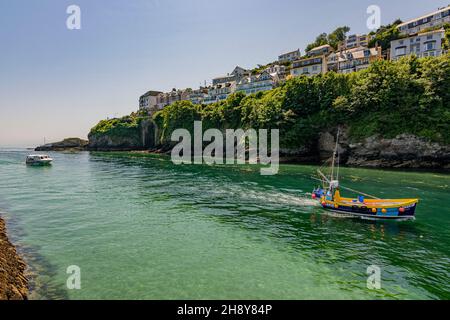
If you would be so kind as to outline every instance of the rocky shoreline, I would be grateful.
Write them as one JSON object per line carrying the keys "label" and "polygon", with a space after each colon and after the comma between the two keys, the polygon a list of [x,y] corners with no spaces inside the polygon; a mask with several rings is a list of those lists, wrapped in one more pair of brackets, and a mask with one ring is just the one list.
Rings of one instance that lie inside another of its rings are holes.
{"label": "rocky shoreline", "polygon": [[[349,128],[342,128],[339,143],[339,152],[341,165],[352,167],[386,168],[450,170],[450,145],[441,144],[410,134],[402,134],[389,139],[381,136],[373,136],[356,141],[349,138]],[[166,143],[156,143],[157,139],[156,135],[157,127],[146,122],[132,135],[113,135],[103,134],[89,135],[89,141],[76,138],[66,139],[60,142],[50,144],[36,148],[36,151],[90,151],[115,152],[119,151],[164,154],[170,155],[173,145]],[[280,163],[309,164],[318,164],[330,158],[335,148],[337,128],[320,132],[316,141],[308,146],[294,149],[280,149]]]}
{"label": "rocky shoreline", "polygon": [[7,236],[5,223],[0,217],[0,300],[28,300],[28,280],[25,276],[26,264],[18,254],[15,248],[9,240]]}

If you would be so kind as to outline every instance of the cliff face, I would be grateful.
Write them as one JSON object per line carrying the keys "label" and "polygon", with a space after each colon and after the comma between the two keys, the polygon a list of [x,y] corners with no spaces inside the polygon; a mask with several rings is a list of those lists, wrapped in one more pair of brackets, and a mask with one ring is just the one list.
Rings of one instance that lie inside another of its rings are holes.
{"label": "cliff face", "polygon": [[18,255],[15,248],[9,241],[6,235],[5,225],[3,220],[0,217],[0,300],[26,300],[28,292],[28,281],[24,274],[26,267],[26,265]]}
{"label": "cliff face", "polygon": [[[373,136],[360,141],[352,141],[349,136],[349,129],[344,127],[340,133],[338,149],[341,164],[356,167],[403,168],[450,169],[450,145],[443,145],[409,134],[401,134],[392,139],[388,139],[378,136]],[[89,141],[88,150],[107,151],[124,151],[158,149],[163,152],[170,151],[174,144],[158,144],[158,128],[152,120],[143,120],[136,127],[120,131],[120,133],[114,132],[97,133],[89,135]],[[328,131],[324,131],[319,134],[316,142],[296,149],[280,149],[280,161],[285,162],[310,163],[318,163],[331,157],[335,147],[336,128]]]}
{"label": "cliff face", "polygon": [[[359,142],[351,142],[348,137],[346,130],[343,131],[338,148],[341,158],[341,163],[346,165],[358,167],[399,168],[416,168],[439,169],[450,169],[450,146],[431,142],[423,138],[408,134],[399,135],[392,139],[388,139],[377,136],[373,136],[365,139]],[[335,133],[323,132],[320,136],[318,145],[320,158],[323,160],[331,157],[333,151],[335,146]]]}
{"label": "cliff face", "polygon": [[137,128],[132,128],[125,130],[119,134],[112,132],[89,134],[89,143],[86,149],[93,151],[127,151],[149,149],[155,146],[155,124],[150,120],[143,120]]}

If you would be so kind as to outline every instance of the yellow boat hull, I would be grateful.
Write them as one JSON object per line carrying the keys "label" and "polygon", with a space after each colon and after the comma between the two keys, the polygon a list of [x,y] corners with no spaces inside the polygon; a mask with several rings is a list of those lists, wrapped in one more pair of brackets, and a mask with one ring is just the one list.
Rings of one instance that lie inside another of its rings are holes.
{"label": "yellow boat hull", "polygon": [[379,219],[403,220],[414,219],[415,215],[415,210],[420,199],[365,199],[361,203],[359,199],[345,198],[339,196],[339,194],[335,194],[334,200],[327,199],[326,195],[321,198],[321,203],[324,209],[330,210],[339,213],[368,218]]}

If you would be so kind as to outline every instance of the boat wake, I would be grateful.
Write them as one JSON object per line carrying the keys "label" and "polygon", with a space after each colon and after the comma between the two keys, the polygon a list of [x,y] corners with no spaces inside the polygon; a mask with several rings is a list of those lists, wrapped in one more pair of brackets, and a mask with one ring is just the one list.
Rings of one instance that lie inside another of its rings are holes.
{"label": "boat wake", "polygon": [[278,192],[270,192],[270,193],[254,191],[246,191],[241,197],[245,199],[251,201],[257,201],[260,203],[268,203],[281,205],[286,206],[314,207],[318,207],[320,205],[317,201],[310,198],[310,194],[303,194],[297,195]]}

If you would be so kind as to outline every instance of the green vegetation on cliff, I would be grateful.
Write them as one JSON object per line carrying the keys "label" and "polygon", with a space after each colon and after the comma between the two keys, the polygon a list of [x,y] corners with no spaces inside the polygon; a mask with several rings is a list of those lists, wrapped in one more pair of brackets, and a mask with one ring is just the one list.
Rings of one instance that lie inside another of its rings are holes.
{"label": "green vegetation on cliff", "polygon": [[121,118],[117,118],[102,120],[95,126],[90,130],[89,136],[99,135],[120,136],[131,136],[139,134],[139,126],[141,121],[145,119],[145,116],[135,113],[130,114],[132,115],[125,116]]}
{"label": "green vegetation on cliff", "polygon": [[280,128],[281,147],[296,148],[314,144],[317,140],[318,132],[325,128],[333,127],[339,124],[349,126],[351,137],[357,140],[377,134],[390,139],[400,133],[409,133],[435,141],[450,144],[450,54],[437,58],[425,58],[407,57],[396,62],[386,61],[375,62],[366,70],[347,75],[332,72],[314,77],[304,76],[289,80],[279,87],[272,90],[246,96],[241,93],[235,93],[226,100],[205,106],[194,105],[188,101],[177,102],[156,113],[153,118],[158,126],[160,143],[165,144],[169,142],[172,131],[177,128],[193,129],[193,120],[202,120],[204,129],[213,128],[225,129],[230,128]]}
{"label": "green vegetation on cliff", "polygon": [[[203,120],[203,130],[210,128],[226,129],[247,128],[279,129],[281,147],[292,149],[315,146],[320,131],[342,125],[347,126],[352,141],[359,141],[369,136],[378,135],[385,138],[392,138],[400,134],[407,133],[445,144],[450,144],[450,54],[437,58],[426,58],[406,57],[396,62],[380,60],[374,63],[366,70],[350,74],[339,74],[332,72],[322,75],[311,77],[303,76],[289,80],[272,90],[246,96],[240,92],[230,95],[226,100],[208,105],[195,105],[188,101],[178,101],[153,115],[153,119],[157,126],[158,135],[156,145],[169,146],[171,134],[175,129],[184,128],[192,132],[194,120]],[[128,138],[133,141],[132,145],[142,144],[141,123],[149,116],[134,114],[118,119],[101,120],[91,131],[88,137],[95,139],[106,137]]]}

